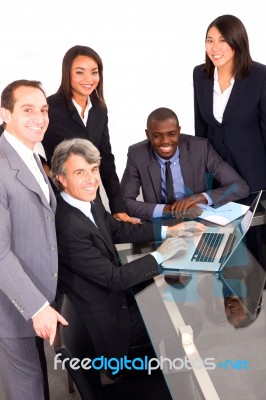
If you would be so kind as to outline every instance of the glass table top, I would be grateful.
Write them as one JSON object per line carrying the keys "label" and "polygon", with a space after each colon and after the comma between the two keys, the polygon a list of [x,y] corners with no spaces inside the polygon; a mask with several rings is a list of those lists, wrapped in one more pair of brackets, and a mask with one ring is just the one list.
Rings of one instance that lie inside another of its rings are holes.
{"label": "glass table top", "polygon": [[192,399],[261,400],[266,398],[266,319],[265,296],[266,267],[265,201],[263,197],[247,239],[242,241],[220,273],[162,270],[159,276],[133,288],[135,297],[157,356],[151,368],[161,368],[173,399]]}

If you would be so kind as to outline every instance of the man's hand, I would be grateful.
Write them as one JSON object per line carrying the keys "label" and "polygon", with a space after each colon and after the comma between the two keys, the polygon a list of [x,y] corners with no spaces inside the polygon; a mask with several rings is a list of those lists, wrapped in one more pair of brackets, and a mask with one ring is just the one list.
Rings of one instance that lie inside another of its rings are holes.
{"label": "man's hand", "polygon": [[49,339],[50,345],[53,345],[54,340],[56,333],[57,326],[57,322],[59,322],[64,325],[68,325],[68,323],[55,309],[48,305],[32,318],[33,323],[33,327],[35,331],[38,336],[44,339]]}
{"label": "man's hand", "polygon": [[195,219],[201,215],[203,211],[203,209],[196,205],[195,205],[188,208],[183,215],[183,218],[187,218],[187,219],[191,220]]}
{"label": "man's hand", "polygon": [[178,252],[187,250],[187,245],[184,239],[183,239],[176,237],[172,237],[174,238],[169,238],[164,241],[158,248],[157,250],[162,256],[163,257],[163,261],[165,261],[169,259],[175,255]]}
{"label": "man's hand", "polygon": [[166,205],[164,208],[164,214],[171,214],[171,216],[178,218],[186,218],[193,219],[199,216],[203,211],[200,207],[197,206],[197,203],[202,203],[206,205],[207,201],[204,195],[200,194],[196,195],[194,195],[190,197],[184,198],[185,199],[175,201],[172,205]]}
{"label": "man's hand", "polygon": [[129,222],[133,224],[139,224],[141,222],[140,219],[128,216],[128,214],[126,213],[115,213],[117,214],[113,214],[113,216],[114,218],[125,222]]}
{"label": "man's hand", "polygon": [[206,230],[206,226],[198,222],[190,221],[188,222],[184,222],[167,228],[166,236],[169,237],[177,237],[188,236],[192,236],[195,234],[201,233],[205,231]]}

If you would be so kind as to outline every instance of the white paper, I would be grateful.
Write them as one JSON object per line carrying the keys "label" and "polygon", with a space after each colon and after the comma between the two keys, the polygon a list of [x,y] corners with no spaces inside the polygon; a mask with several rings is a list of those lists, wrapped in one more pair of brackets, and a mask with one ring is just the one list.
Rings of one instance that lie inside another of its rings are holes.
{"label": "white paper", "polygon": [[200,218],[219,225],[224,226],[240,217],[245,214],[249,207],[249,206],[233,202],[229,202],[229,203],[217,208],[203,204],[196,204],[203,209],[203,213],[198,217]]}

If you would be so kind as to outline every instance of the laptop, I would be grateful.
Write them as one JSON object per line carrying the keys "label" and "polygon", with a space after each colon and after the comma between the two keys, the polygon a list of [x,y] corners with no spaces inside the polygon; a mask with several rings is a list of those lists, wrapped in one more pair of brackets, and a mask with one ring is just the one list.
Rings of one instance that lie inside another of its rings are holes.
{"label": "laptop", "polygon": [[242,218],[233,222],[230,226],[216,226],[208,227],[204,233],[200,233],[190,237],[183,237],[187,243],[187,250],[179,252],[170,259],[163,262],[161,268],[168,269],[181,270],[217,272],[221,270],[233,253],[238,245],[246,234],[250,226],[261,197],[262,191],[260,191]]}

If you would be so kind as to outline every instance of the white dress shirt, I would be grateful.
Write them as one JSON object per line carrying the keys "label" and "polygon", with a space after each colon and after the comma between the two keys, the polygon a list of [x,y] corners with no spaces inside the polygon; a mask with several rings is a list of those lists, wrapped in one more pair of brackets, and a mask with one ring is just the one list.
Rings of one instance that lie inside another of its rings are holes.
{"label": "white dress shirt", "polygon": [[214,73],[214,77],[213,98],[213,114],[216,120],[220,123],[222,123],[224,111],[229,99],[235,80],[236,79],[232,78],[231,77],[230,86],[222,92],[218,81],[218,76],[217,67],[215,67]]}
{"label": "white dress shirt", "polygon": [[36,153],[43,157],[46,161],[47,159],[46,155],[42,142],[39,142],[35,144],[34,151]]}
{"label": "white dress shirt", "polygon": [[73,197],[67,193],[62,191],[60,193],[63,199],[69,204],[74,207],[78,209],[96,225],[95,221],[91,212],[91,203],[87,201],[83,201]]}
{"label": "white dress shirt", "polygon": [[85,126],[86,126],[88,117],[89,111],[92,107],[91,100],[90,102],[90,98],[88,95],[88,99],[86,107],[84,113],[84,117],[82,117],[82,107],[72,98],[73,105],[74,105],[78,112]]}

